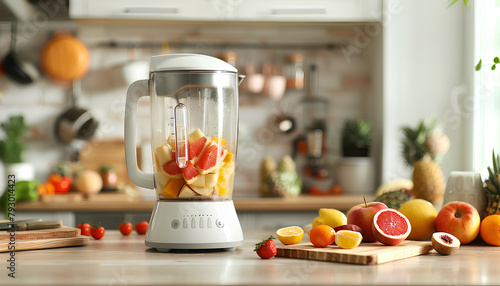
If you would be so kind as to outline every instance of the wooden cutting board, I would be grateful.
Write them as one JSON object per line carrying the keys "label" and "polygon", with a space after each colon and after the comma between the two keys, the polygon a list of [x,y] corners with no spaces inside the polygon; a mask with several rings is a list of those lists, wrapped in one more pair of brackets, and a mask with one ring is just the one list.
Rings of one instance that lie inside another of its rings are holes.
{"label": "wooden cutting board", "polygon": [[363,243],[358,247],[351,249],[342,249],[334,245],[324,248],[318,248],[309,243],[277,247],[277,257],[294,258],[312,260],[346,263],[368,265],[374,265],[416,256],[429,253],[433,248],[430,241],[415,241],[407,240],[396,246],[386,246],[380,243]]}
{"label": "wooden cutting board", "polygon": [[[42,239],[61,238],[76,237],[80,235],[80,229],[77,228],[67,227],[64,226],[60,228],[48,229],[35,230],[21,231],[15,231],[15,237],[16,241],[19,240],[31,240]],[[0,241],[10,239],[11,235],[8,231],[0,231]]]}
{"label": "wooden cutting board", "polygon": [[[78,246],[87,244],[90,238],[86,236],[76,236],[78,237],[54,238],[48,239],[26,240],[16,240],[14,245],[15,247],[15,251],[31,250],[40,249],[53,248],[74,246]],[[14,250],[9,248],[9,244],[8,240],[0,240],[0,252],[9,252]]]}

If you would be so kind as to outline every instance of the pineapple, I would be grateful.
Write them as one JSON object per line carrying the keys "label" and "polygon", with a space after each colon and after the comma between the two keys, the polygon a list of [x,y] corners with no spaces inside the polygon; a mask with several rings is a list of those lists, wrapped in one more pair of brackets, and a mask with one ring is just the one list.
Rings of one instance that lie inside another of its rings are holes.
{"label": "pineapple", "polygon": [[489,178],[485,181],[485,185],[484,189],[488,198],[488,205],[485,216],[500,213],[500,155],[495,156],[495,152],[493,150],[493,168],[488,167]]}
{"label": "pineapple", "polygon": [[398,190],[386,192],[378,196],[375,200],[375,201],[384,203],[387,207],[392,208],[397,210],[406,202],[411,199],[411,195],[409,191],[402,189],[403,190]]}
{"label": "pineapple", "polygon": [[407,164],[414,167],[412,180],[414,185],[412,193],[415,197],[427,200],[435,205],[441,204],[444,196],[446,186],[442,170],[436,162],[448,149],[450,144],[447,135],[436,133],[435,128],[435,122],[427,122],[421,121],[416,129],[406,127],[402,129],[404,134],[403,147],[403,156]]}

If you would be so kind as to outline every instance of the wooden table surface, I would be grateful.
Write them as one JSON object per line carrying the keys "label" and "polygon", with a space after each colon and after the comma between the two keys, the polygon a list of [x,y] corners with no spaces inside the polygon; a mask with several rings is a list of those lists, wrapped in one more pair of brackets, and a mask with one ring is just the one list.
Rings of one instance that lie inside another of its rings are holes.
{"label": "wooden table surface", "polygon": [[18,252],[16,256],[16,279],[8,278],[7,264],[8,253],[0,253],[0,285],[7,285],[301,285],[429,285],[500,285],[500,248],[481,245],[463,246],[452,256],[441,256],[433,251],[429,254],[374,266],[368,266],[275,257],[269,260],[262,260],[252,251],[253,245],[273,232],[245,232],[245,245],[232,252],[192,253],[160,253],[144,246],[144,237],[134,233],[127,237],[122,236],[118,231],[108,231],[102,240],[91,240],[88,246]]}
{"label": "wooden table surface", "polygon": [[[276,197],[270,198],[259,197],[245,198],[234,198],[233,200],[237,211],[316,211],[320,208],[333,208],[341,210],[348,210],[353,206],[363,202],[363,195],[318,196],[304,195],[304,196],[285,198]],[[151,200],[143,200],[139,198],[125,198],[121,195],[117,195],[114,199],[112,194],[104,194],[101,198],[97,197],[89,200],[71,201],[64,201],[59,199],[52,201],[21,202],[16,204],[16,211],[152,211],[155,202]],[[374,199],[374,195],[367,195],[366,198],[369,201]],[[55,195],[59,197],[65,195]]]}

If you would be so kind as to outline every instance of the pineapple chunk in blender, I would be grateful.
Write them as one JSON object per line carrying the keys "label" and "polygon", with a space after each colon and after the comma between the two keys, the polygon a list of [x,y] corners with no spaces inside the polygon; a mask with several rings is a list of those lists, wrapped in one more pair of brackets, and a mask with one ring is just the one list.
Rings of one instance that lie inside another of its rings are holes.
{"label": "pineapple chunk in blender", "polygon": [[184,185],[184,180],[182,179],[171,179],[164,188],[161,193],[162,196],[171,198],[173,197],[177,197],[179,194],[181,190]]}
{"label": "pineapple chunk in blender", "polygon": [[172,148],[170,145],[166,144],[156,148],[156,154],[159,165],[160,166],[172,160],[173,160],[172,152]]}

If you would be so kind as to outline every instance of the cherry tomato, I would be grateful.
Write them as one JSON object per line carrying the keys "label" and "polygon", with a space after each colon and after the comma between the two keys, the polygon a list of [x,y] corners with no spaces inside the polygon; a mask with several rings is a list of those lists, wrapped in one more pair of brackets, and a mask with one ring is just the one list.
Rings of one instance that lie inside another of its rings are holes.
{"label": "cherry tomato", "polygon": [[77,225],[78,226],[76,227],[81,229],[84,225],[86,227],[90,227],[90,224],[86,223],[81,223]]}
{"label": "cherry tomato", "polygon": [[83,224],[81,227],[81,235],[90,236],[91,236],[91,231],[92,229],[90,225],[88,224]]}
{"label": "cherry tomato", "polygon": [[105,230],[104,227],[101,226],[97,227],[95,225],[93,229],[92,227],[91,233],[92,237],[97,240],[101,239],[104,235],[105,234]]}
{"label": "cherry tomato", "polygon": [[121,235],[129,235],[132,231],[133,227],[131,223],[129,222],[125,222],[127,223],[120,223],[119,227],[119,231],[123,234]]}
{"label": "cherry tomato", "polygon": [[145,234],[148,228],[149,224],[147,221],[143,221],[135,224],[135,229],[138,234]]}

